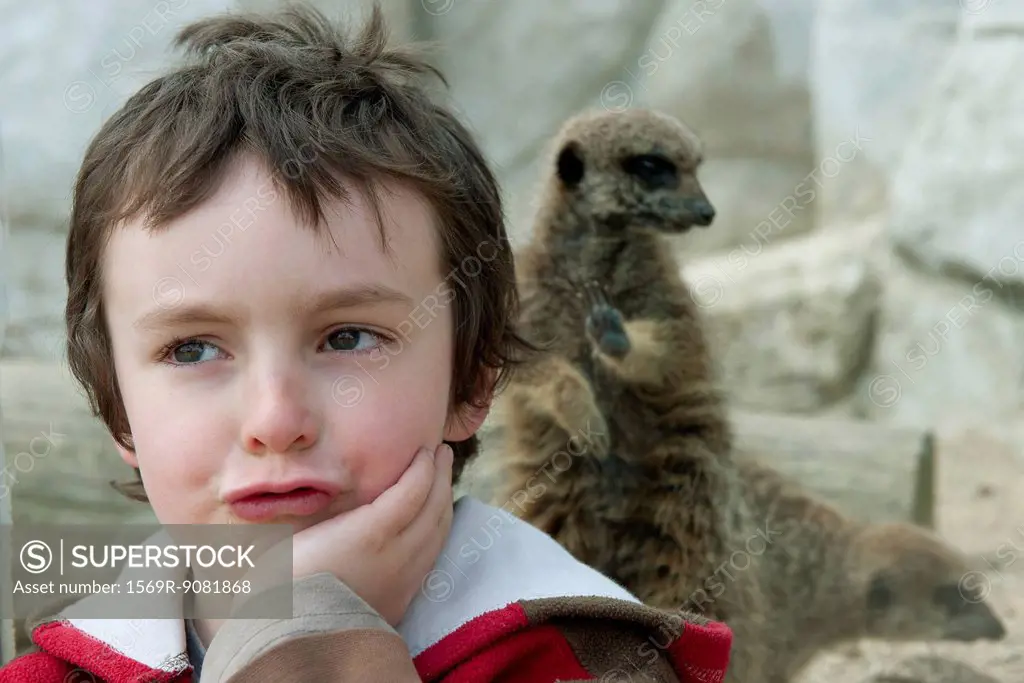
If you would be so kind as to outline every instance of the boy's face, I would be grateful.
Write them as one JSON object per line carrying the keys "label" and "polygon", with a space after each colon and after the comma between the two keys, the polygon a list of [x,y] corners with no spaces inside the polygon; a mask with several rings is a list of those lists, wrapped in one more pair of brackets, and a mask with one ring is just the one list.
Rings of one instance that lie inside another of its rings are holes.
{"label": "boy's face", "polygon": [[[378,227],[364,197],[353,191],[352,208],[334,202],[328,211],[330,237],[298,223],[286,199],[257,164],[242,162],[210,200],[158,233],[147,233],[138,222],[115,231],[104,253],[104,297],[117,377],[136,451],[121,451],[126,462],[140,468],[148,497],[161,524],[290,522],[297,531],[373,500],[400,477],[420,447],[434,448],[444,439],[458,441],[472,436],[486,411],[448,413],[453,349],[451,294],[442,288],[438,237],[428,204],[410,191],[383,196],[390,255],[383,250]],[[248,489],[307,486],[292,495],[231,503]]]}

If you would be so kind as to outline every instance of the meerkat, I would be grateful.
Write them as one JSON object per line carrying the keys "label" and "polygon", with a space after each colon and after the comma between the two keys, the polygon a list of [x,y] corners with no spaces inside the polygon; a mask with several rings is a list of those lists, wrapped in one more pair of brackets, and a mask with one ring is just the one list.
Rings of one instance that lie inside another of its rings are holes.
{"label": "meerkat", "polygon": [[756,572],[771,618],[757,638],[768,646],[771,657],[765,664],[763,680],[773,683],[792,681],[818,653],[861,639],[875,639],[893,642],[999,640],[1005,636],[1005,628],[984,595],[966,557],[934,533],[916,525],[904,523],[871,523],[852,520],[790,479],[761,462],[748,457],[737,461],[751,514],[764,521],[772,549],[764,553]]}
{"label": "meerkat", "polygon": [[755,681],[762,656],[747,631],[764,611],[753,572],[744,571],[723,579],[723,566],[757,529],[745,509],[732,456],[732,438],[695,305],[666,238],[713,222],[715,210],[695,176],[703,158],[699,138],[681,121],[657,111],[635,109],[620,113],[586,112],[567,121],[553,141],[551,175],[545,182],[531,239],[517,254],[522,331],[546,351],[516,372],[503,396],[506,441],[495,499],[511,501],[513,512],[553,537],[580,560],[615,579],[648,604],[685,611],[689,598],[709,582],[724,583],[703,614],[729,624],[735,632],[730,681]]}
{"label": "meerkat", "polygon": [[503,398],[506,445],[497,461],[493,499],[511,504],[512,511],[554,537],[578,558],[617,580],[646,602],[668,609],[700,613],[729,623],[735,635],[729,681],[786,682],[819,651],[848,638],[871,637],[915,639],[992,637],[1001,628],[988,606],[966,607],[948,591],[966,571],[964,561],[938,540],[913,527],[860,526],[849,521],[768,468],[732,459],[732,438],[699,315],[664,236],[711,223],[715,212],[695,177],[701,160],[699,140],[681,122],[657,112],[634,110],[621,114],[586,113],[569,121],[556,138],[552,177],[546,183],[532,241],[517,255],[523,331],[548,351],[518,371]]}

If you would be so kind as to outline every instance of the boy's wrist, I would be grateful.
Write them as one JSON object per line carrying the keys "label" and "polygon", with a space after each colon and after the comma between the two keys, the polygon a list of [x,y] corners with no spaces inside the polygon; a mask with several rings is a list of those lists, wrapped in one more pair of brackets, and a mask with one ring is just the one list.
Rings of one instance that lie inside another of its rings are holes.
{"label": "boy's wrist", "polygon": [[310,578],[326,575],[336,579],[326,571],[313,575],[280,577],[276,580],[269,580],[264,576],[249,577],[249,573],[244,580],[250,580],[250,591],[238,594],[232,599],[231,618],[247,618],[268,619],[291,618],[294,614],[294,596],[300,583]]}

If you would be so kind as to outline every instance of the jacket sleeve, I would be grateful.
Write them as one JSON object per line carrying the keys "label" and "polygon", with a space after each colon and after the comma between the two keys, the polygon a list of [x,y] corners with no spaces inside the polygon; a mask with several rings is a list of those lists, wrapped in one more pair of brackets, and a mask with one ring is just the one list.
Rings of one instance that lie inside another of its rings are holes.
{"label": "jacket sleeve", "polygon": [[[418,661],[427,681],[460,681],[518,683],[574,683],[586,681],[611,683],[723,683],[732,645],[732,632],[725,624],[711,621],[694,614],[661,610],[646,605],[601,597],[564,597],[521,601],[493,615],[504,624],[519,624],[512,634],[502,630],[503,635],[455,662],[438,660],[428,651]],[[453,642],[447,649],[465,653],[469,648]],[[482,621],[474,631],[498,630]],[[437,677],[429,674],[442,671],[447,672]]]}
{"label": "jacket sleeve", "polygon": [[586,673],[580,680],[598,680],[610,683],[722,683],[726,677],[733,640],[732,630],[724,624],[690,612],[658,609],[652,606],[602,598],[556,598],[535,601],[530,610],[536,619],[552,620],[553,615],[566,615],[556,624]]}
{"label": "jacket sleeve", "polygon": [[293,619],[234,619],[226,621],[210,644],[203,661],[202,683],[246,683],[265,680],[283,683],[317,681],[330,681],[334,683],[359,682],[379,680],[397,683],[421,683],[406,645],[398,633],[364,601],[333,575],[322,573],[292,583]]}

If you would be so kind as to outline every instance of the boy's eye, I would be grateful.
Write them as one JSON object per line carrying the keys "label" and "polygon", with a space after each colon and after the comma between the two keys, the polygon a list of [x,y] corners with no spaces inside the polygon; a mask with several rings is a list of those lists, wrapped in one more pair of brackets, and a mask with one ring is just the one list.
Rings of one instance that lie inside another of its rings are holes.
{"label": "boy's eye", "polygon": [[[352,329],[342,329],[331,333],[328,337],[328,345],[332,350],[341,351],[350,351],[363,350],[360,346],[360,340],[365,344],[363,348],[371,348],[379,342],[374,335],[366,330]],[[365,346],[369,342],[369,347]]]}
{"label": "boy's eye", "polygon": [[[198,341],[188,341],[173,348],[171,354],[173,360],[177,363],[187,364],[201,362],[214,359],[216,356],[216,347],[206,342]],[[208,351],[211,350],[212,355],[208,353],[204,355],[204,351]]]}

